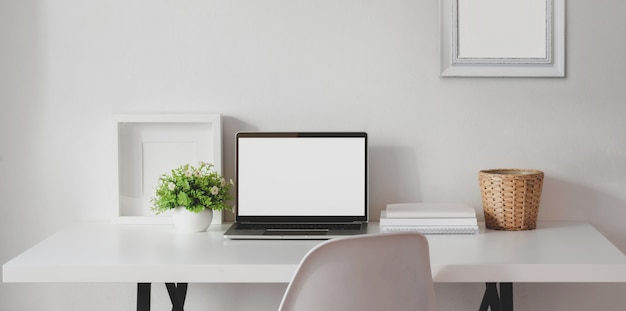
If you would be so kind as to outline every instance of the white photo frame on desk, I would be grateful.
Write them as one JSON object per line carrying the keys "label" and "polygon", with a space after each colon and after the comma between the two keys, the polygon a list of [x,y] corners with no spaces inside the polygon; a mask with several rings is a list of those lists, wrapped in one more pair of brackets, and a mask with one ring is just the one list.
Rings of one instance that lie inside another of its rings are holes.
{"label": "white photo frame on desk", "polygon": [[[115,211],[113,217],[115,223],[138,224],[172,224],[171,216],[166,213],[157,216],[150,208],[150,201],[160,176],[181,165],[188,163],[193,164],[203,161],[214,164],[216,170],[222,174],[222,123],[220,114],[121,114],[113,116],[114,136],[114,152],[115,174],[114,200]],[[214,211],[212,224],[220,224],[223,220],[223,211]]]}
{"label": "white photo frame on desk", "polygon": [[565,0],[487,0],[483,1],[463,0],[440,0],[440,27],[441,77],[565,77]]}

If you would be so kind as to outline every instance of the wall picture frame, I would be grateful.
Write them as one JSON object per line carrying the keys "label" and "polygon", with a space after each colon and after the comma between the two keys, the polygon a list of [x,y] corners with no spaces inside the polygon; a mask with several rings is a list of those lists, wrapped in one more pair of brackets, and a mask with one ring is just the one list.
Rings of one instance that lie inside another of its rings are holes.
{"label": "wall picture frame", "polygon": [[[114,162],[115,166],[113,223],[130,224],[172,224],[171,216],[167,212],[157,216],[150,208],[150,201],[160,176],[183,164],[189,163],[195,165],[201,161],[212,163],[217,171],[222,175],[222,122],[220,114],[203,114],[117,114],[112,117],[114,130]],[[213,211],[213,224],[222,223],[224,214],[220,211]]]}
{"label": "wall picture frame", "polygon": [[440,33],[441,77],[565,77],[565,0],[440,0]]}

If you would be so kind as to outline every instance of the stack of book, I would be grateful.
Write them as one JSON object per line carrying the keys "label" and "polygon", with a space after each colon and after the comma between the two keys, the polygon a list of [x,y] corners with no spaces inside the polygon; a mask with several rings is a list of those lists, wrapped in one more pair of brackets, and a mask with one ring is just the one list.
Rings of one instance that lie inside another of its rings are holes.
{"label": "stack of book", "polygon": [[420,203],[403,203],[399,204],[388,204],[385,210],[381,211],[380,224],[380,228],[382,232],[412,231],[419,232],[423,234],[474,234],[478,233],[478,225],[475,211],[472,207],[461,204],[442,204]]}

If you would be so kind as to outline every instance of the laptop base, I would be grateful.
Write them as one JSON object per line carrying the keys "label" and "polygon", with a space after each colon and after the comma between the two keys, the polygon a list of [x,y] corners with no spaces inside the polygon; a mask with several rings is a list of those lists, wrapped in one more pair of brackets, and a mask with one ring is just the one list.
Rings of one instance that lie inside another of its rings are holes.
{"label": "laptop base", "polygon": [[237,228],[239,224],[235,223],[224,233],[224,238],[232,240],[305,240],[325,240],[340,237],[362,234],[367,233],[367,224],[361,224],[360,229],[352,230],[305,229],[261,229],[255,230],[247,229],[243,230]]}

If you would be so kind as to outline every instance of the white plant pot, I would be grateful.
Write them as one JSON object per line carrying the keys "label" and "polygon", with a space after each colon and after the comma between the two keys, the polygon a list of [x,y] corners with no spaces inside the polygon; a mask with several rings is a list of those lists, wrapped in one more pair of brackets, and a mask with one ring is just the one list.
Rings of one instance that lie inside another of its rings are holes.
{"label": "white plant pot", "polygon": [[209,209],[196,213],[189,211],[184,207],[177,207],[173,210],[172,219],[173,223],[179,232],[205,232],[211,223],[213,216],[213,211]]}

